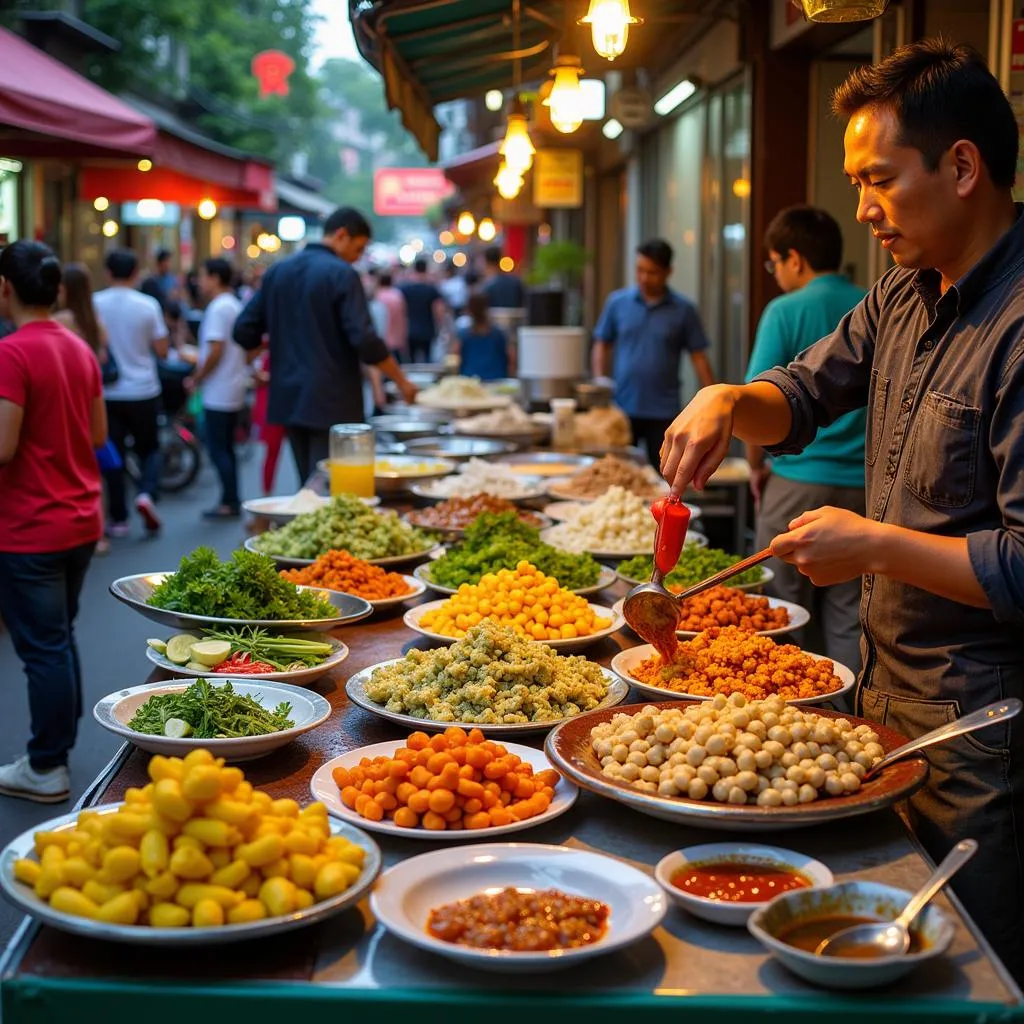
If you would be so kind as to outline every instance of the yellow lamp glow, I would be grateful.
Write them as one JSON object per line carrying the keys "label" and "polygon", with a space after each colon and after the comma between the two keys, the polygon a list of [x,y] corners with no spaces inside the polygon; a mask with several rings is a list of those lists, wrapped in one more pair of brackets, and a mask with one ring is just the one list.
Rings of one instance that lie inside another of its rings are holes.
{"label": "yellow lamp glow", "polygon": [[740,177],[734,180],[732,184],[732,192],[737,198],[744,199],[748,198],[751,194],[751,183],[748,179]]}
{"label": "yellow lamp glow", "polygon": [[460,268],[464,267],[467,263],[467,258],[466,254],[460,251],[455,253],[452,258],[452,262],[455,267]]}
{"label": "yellow lamp glow", "polygon": [[211,199],[206,198],[200,201],[197,207],[197,212],[200,218],[206,220],[211,220],[216,216],[218,209],[217,204]]}
{"label": "yellow lamp glow", "polygon": [[260,256],[261,250],[259,246],[255,244],[251,244],[246,248],[246,253],[249,259],[254,260]]}
{"label": "yellow lamp glow", "polygon": [[114,220],[110,219],[105,221],[102,226],[102,232],[105,237],[112,238],[118,234],[119,230],[119,224]]}
{"label": "yellow lamp glow", "polygon": [[460,234],[467,237],[473,234],[476,229],[476,221],[472,213],[468,211],[463,211],[459,216],[457,222],[457,229]]}
{"label": "yellow lamp glow", "polygon": [[449,246],[455,244],[455,235],[449,230],[442,230],[439,235],[439,241],[442,246]]}
{"label": "yellow lamp glow", "polygon": [[485,217],[479,223],[477,231],[479,237],[481,241],[488,242],[492,241],[496,236],[497,232],[495,224],[491,218]]}
{"label": "yellow lamp glow", "polygon": [[542,102],[548,107],[552,124],[559,131],[565,134],[569,134],[577,130],[583,122],[583,96],[579,80],[584,71],[578,57],[567,55],[559,58],[551,71],[554,81],[549,94]]}
{"label": "yellow lamp glow", "polygon": [[526,116],[521,113],[511,113],[508,118],[507,132],[499,148],[499,152],[508,168],[520,176],[526,173],[532,165],[535,148],[529,135]]}
{"label": "yellow lamp glow", "polygon": [[510,256],[503,256],[499,263],[499,267],[503,272],[510,273],[515,269],[515,262]]}
{"label": "yellow lamp glow", "polygon": [[631,15],[628,0],[591,0],[587,15],[579,20],[578,24],[591,26],[592,40],[595,51],[601,56],[611,61],[623,53],[627,44],[629,25],[642,24],[642,20]]}
{"label": "yellow lamp glow", "polygon": [[109,199],[103,196],[98,196],[93,202],[94,209],[98,212],[104,212],[110,207]]}
{"label": "yellow lamp glow", "polygon": [[148,172],[153,168],[153,164],[151,160],[147,158],[143,158],[138,161],[137,168],[140,172]]}
{"label": "yellow lamp glow", "polygon": [[507,200],[515,199],[523,187],[523,178],[521,174],[509,167],[506,163],[502,163],[496,176],[494,182],[501,197]]}

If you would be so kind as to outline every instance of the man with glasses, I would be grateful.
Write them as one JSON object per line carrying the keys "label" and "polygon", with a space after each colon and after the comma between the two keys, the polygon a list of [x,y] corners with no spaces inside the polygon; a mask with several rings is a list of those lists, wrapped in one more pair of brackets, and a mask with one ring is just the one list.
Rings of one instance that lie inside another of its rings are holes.
{"label": "man with glasses", "polygon": [[[866,293],[840,273],[843,243],[840,226],[826,211],[807,206],[794,206],[777,213],[765,232],[765,247],[769,254],[765,267],[785,294],[767,304],[760,320],[748,366],[747,381],[776,366],[786,366],[814,342],[832,332],[847,313],[860,302]],[[850,412],[818,430],[815,440],[799,454],[780,455],[769,462],[763,447],[747,443],[747,457],[751,467],[751,487],[758,510],[756,548],[762,549],[787,530],[790,522],[809,508],[832,506],[865,515],[864,466],[865,409]],[[859,607],[861,588],[860,577],[827,587],[817,587],[792,565],[778,561],[774,579],[766,589],[774,596],[809,608],[812,622],[793,639],[804,647],[824,654],[858,672],[861,664]]]}

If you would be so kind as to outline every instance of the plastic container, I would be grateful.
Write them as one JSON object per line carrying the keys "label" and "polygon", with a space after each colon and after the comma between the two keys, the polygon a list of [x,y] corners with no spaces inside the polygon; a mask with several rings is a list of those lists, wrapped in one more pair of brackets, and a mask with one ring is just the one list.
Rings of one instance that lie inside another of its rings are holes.
{"label": "plastic container", "polygon": [[572,449],[575,445],[575,420],[576,400],[569,398],[556,398],[551,400],[550,404],[553,415],[552,446],[561,449]]}

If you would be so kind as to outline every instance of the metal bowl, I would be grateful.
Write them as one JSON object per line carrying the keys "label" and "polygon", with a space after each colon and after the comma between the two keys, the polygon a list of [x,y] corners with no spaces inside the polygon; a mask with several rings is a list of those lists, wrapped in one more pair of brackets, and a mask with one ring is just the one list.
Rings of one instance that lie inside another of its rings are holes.
{"label": "metal bowl", "polygon": [[456,462],[465,462],[472,458],[492,458],[517,451],[518,446],[510,441],[483,438],[430,436],[408,441],[404,446],[406,453],[411,456],[442,458]]}
{"label": "metal bowl", "polygon": [[108,587],[113,596],[151,620],[178,630],[190,630],[205,626],[258,626],[281,632],[295,632],[303,630],[326,631],[361,620],[372,614],[373,607],[364,599],[340,592],[321,588],[299,587],[302,591],[313,591],[338,609],[338,615],[323,619],[301,620],[244,620],[187,614],[156,607],[147,603],[156,587],[174,572],[155,572],[118,578]]}
{"label": "metal bowl", "polygon": [[433,437],[437,435],[439,427],[438,422],[421,418],[416,418],[404,414],[382,415],[369,418],[367,422],[375,429],[378,435],[390,435],[395,441],[406,442],[415,439]]}
{"label": "metal bowl", "polygon": [[417,421],[435,424],[447,424],[451,418],[450,412],[419,405],[409,405],[399,402],[388,405],[385,415],[408,421]]}

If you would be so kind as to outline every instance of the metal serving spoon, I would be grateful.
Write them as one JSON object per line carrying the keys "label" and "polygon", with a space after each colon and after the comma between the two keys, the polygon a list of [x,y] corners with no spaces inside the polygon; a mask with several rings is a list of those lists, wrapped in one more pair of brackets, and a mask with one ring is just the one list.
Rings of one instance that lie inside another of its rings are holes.
{"label": "metal serving spoon", "polygon": [[929,901],[939,892],[958,870],[972,858],[978,849],[978,843],[971,838],[958,842],[922,887],[910,900],[902,912],[894,921],[862,924],[846,928],[821,942],[815,949],[816,955],[837,957],[850,956],[867,959],[872,957],[897,956],[906,954],[910,947],[910,927]]}
{"label": "metal serving spoon", "polygon": [[662,583],[662,576],[656,565],[649,583],[637,585],[628,592],[624,600],[623,615],[630,627],[645,640],[657,647],[659,640],[669,633],[673,633],[682,615],[682,603],[687,599],[703,592],[767,560],[771,555],[771,549],[763,549],[677,594],[670,593]]}
{"label": "metal serving spoon", "polygon": [[886,755],[865,773],[862,781],[866,781],[890,765],[920,750],[945,741],[989,726],[1014,717],[1024,708],[1024,704],[1018,698],[1008,698],[1002,701],[995,702],[925,734],[897,748]]}

